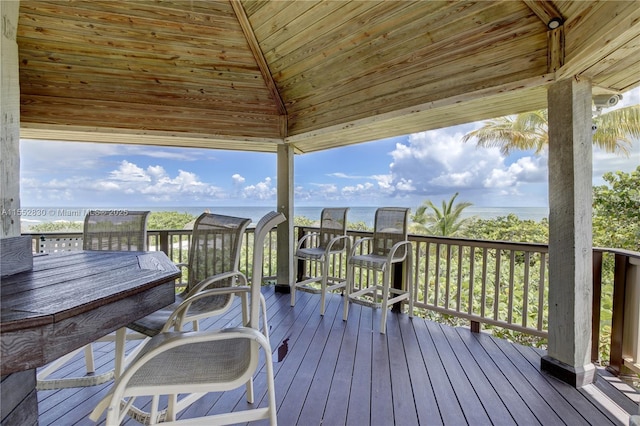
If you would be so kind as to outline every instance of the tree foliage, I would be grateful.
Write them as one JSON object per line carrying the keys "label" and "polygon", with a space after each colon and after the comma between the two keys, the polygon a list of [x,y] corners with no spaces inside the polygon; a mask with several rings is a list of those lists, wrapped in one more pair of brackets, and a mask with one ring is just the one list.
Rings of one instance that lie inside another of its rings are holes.
{"label": "tree foliage", "polygon": [[412,223],[411,228],[411,232],[441,236],[459,236],[463,234],[464,228],[470,220],[470,218],[462,218],[461,215],[464,210],[473,204],[468,202],[461,202],[455,203],[455,199],[460,194],[456,192],[448,202],[444,200],[442,202],[442,208],[438,208],[431,200],[424,201],[422,205],[417,208],[416,213],[411,216]]}
{"label": "tree foliage", "polygon": [[181,213],[174,211],[165,211],[161,212],[153,212],[148,216],[147,229],[152,230],[158,230],[167,229],[171,230],[180,229],[184,229],[185,225],[195,220],[196,216],[185,212]]}
{"label": "tree foliage", "polygon": [[31,225],[28,230],[28,232],[33,233],[39,233],[72,232],[82,232],[83,228],[83,221],[56,221],[54,222],[47,222]]}
{"label": "tree foliage", "polygon": [[[462,141],[467,142],[477,138],[477,147],[498,147],[503,155],[508,155],[517,150],[533,150],[539,155],[548,144],[548,119],[547,110],[543,109],[494,119],[486,121],[482,127],[464,135]],[[614,153],[625,156],[629,156],[629,150],[632,144],[632,138],[640,138],[640,105],[634,105],[604,113],[593,118],[593,144],[608,152]]]}
{"label": "tree foliage", "polygon": [[539,222],[532,220],[523,220],[514,214],[508,214],[510,215],[498,217],[494,219],[475,219],[469,223],[465,232],[466,237],[474,239],[482,239],[494,241],[529,242],[530,243],[548,243],[548,219],[544,218]]}
{"label": "tree foliage", "polygon": [[595,246],[627,249],[640,252],[640,165],[634,172],[626,173],[620,171],[606,173],[602,176],[606,183],[605,185],[594,187],[593,194],[593,225],[594,233],[593,237]]}

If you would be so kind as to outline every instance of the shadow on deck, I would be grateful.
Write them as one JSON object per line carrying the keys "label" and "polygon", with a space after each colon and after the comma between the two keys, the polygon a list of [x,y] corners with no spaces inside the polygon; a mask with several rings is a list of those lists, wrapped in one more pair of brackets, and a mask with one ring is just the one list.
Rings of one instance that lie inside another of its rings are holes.
{"label": "shadow on deck", "polygon": [[[481,425],[498,424],[587,425],[628,424],[630,414],[637,414],[639,394],[601,368],[596,383],[578,390],[540,372],[540,361],[543,351],[510,343],[483,333],[475,334],[464,328],[455,328],[401,314],[389,314],[386,335],[379,334],[379,311],[352,304],[348,322],[342,321],[342,297],[336,294],[328,297],[325,317],[319,315],[319,296],[298,292],[296,308],[289,307],[289,295],[275,293],[272,287],[265,287],[270,323],[272,348],[274,353],[278,419],[280,425],[339,425],[343,424],[408,425]],[[50,425],[95,424],[86,417],[109,388],[108,384],[93,387],[38,392],[41,426]],[[192,417],[231,410],[241,410],[247,407],[243,387],[233,392],[208,394],[184,411],[180,417]],[[95,351],[97,372],[111,368],[113,360],[112,346],[104,344]],[[237,307],[226,315],[204,323],[202,328],[214,328],[239,324],[239,311]],[[264,377],[261,372],[255,379],[256,402],[264,407],[265,385]],[[78,374],[83,364],[79,359],[59,374]],[[138,424],[130,419],[127,424]]]}

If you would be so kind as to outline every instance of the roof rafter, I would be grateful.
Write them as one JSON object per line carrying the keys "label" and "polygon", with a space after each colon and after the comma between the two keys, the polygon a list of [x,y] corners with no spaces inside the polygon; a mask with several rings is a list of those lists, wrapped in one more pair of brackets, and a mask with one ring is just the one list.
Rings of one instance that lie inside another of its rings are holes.
{"label": "roof rafter", "polygon": [[553,3],[549,1],[531,0],[522,0],[543,22],[550,30],[557,28],[563,24],[564,19]]}
{"label": "roof rafter", "polygon": [[281,126],[281,137],[287,137],[287,111],[271,73],[267,62],[260,47],[246,13],[242,5],[239,0],[229,0],[234,11],[251,50],[270,93],[271,93],[283,122]]}

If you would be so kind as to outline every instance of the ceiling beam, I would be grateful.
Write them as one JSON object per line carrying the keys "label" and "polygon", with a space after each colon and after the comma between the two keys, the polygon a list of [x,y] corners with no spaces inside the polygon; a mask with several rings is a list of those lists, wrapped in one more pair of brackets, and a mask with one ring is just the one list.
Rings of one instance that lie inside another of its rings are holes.
{"label": "ceiling beam", "polygon": [[547,71],[551,73],[556,71],[564,65],[565,48],[564,27],[564,19],[553,3],[549,1],[529,0],[524,0],[524,2],[541,20],[547,27],[548,45],[547,49],[548,53],[547,58]]}
{"label": "ceiling beam", "polygon": [[29,123],[22,123],[20,134],[21,139],[69,141],[103,143],[132,144],[191,148],[202,148],[241,151],[266,152],[277,152],[277,146],[285,143],[280,139],[259,138],[251,137],[238,137],[222,135],[215,135],[180,132],[167,132],[161,131],[101,128]]}
{"label": "ceiling beam", "polygon": [[564,23],[564,19],[553,3],[549,1],[531,0],[524,0],[524,2],[543,22],[550,31],[559,27]]}
{"label": "ceiling beam", "polygon": [[[235,13],[246,39],[255,59],[269,91],[274,99],[280,116],[284,116],[285,124],[287,113],[286,108],[271,73],[266,60],[260,47],[257,39],[244,9],[239,0],[230,0],[230,3]],[[286,132],[288,128],[284,127],[285,134],[280,135],[287,138]]]}

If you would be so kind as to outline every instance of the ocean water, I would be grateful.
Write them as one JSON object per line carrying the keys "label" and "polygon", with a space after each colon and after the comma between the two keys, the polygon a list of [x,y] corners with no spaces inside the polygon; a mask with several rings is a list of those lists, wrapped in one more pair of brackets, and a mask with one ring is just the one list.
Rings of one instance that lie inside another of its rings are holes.
{"label": "ocean water", "polygon": [[[181,213],[187,213],[197,216],[206,210],[215,213],[233,216],[251,218],[253,223],[257,223],[262,216],[270,211],[275,210],[275,207],[264,206],[210,207],[205,206],[195,207],[150,207],[131,207],[111,209],[115,212],[126,210],[148,210],[153,212],[164,211],[173,211]],[[84,208],[70,207],[23,207],[20,213],[22,231],[26,233],[31,225],[48,222],[63,221],[82,221],[88,210]],[[548,216],[548,207],[479,207],[471,206],[464,210],[463,217],[469,217],[474,216],[480,219],[490,219],[508,215],[512,213],[524,220],[533,220],[538,221]],[[373,226],[375,211],[377,207],[351,207],[348,214],[348,223],[364,222],[369,228]],[[294,217],[302,216],[312,220],[319,220],[322,207],[294,207]],[[101,210],[109,210],[105,208]]]}

